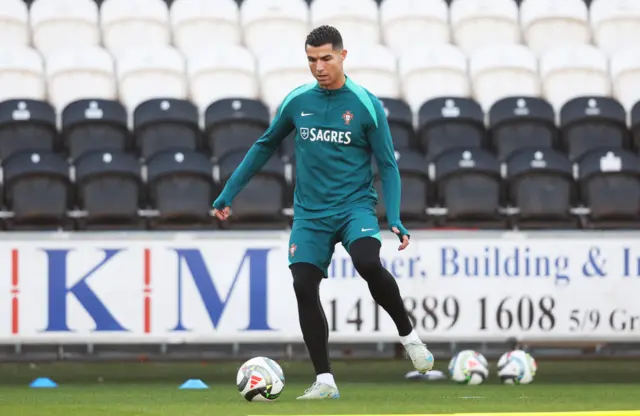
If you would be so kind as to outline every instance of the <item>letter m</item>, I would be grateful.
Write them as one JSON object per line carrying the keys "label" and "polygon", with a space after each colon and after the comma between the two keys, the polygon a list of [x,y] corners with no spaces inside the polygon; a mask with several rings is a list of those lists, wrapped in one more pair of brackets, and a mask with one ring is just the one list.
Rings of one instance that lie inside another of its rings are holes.
{"label": "letter m", "polygon": [[223,299],[220,295],[214,283],[215,276],[211,276],[203,258],[201,251],[197,249],[175,249],[178,259],[178,322],[173,331],[183,331],[187,330],[183,324],[182,312],[183,282],[183,262],[191,275],[214,328],[217,328],[226,306],[233,292],[244,265],[248,261],[249,271],[249,320],[248,327],[244,330],[256,331],[273,329],[269,327],[267,320],[267,258],[271,249],[250,249],[246,251],[238,267],[227,296]]}

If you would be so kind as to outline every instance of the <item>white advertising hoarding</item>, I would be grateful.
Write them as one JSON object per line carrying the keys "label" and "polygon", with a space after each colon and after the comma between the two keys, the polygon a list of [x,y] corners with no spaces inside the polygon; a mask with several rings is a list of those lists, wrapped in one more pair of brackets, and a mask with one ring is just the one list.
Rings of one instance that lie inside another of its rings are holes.
{"label": "white advertising hoarding", "polygon": [[[287,233],[249,235],[245,238],[212,232],[211,238],[165,240],[148,233],[144,238],[83,239],[79,236],[69,240],[38,239],[0,242],[0,343],[63,343],[302,342],[287,255]],[[455,233],[444,237],[416,233],[406,251],[399,252],[397,238],[384,239],[381,260],[396,278],[412,320],[424,341],[503,341],[510,337],[528,340],[640,340],[640,238],[585,238],[575,234],[530,238],[505,238],[500,234]],[[328,278],[321,284],[321,295],[333,342],[397,341],[398,337],[393,321],[372,301],[366,282],[357,275],[345,250],[337,245]]]}

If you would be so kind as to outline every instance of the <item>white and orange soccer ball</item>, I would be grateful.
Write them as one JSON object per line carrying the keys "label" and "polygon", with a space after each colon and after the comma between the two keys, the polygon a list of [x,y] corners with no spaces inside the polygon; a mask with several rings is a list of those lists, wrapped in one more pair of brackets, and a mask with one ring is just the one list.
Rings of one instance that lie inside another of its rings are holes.
{"label": "white and orange soccer ball", "polygon": [[265,357],[254,357],[243,364],[238,371],[237,376],[237,386],[240,394],[248,401],[261,401],[266,402],[275,400],[279,397],[283,390],[285,385],[285,378],[282,368],[272,359]]}
{"label": "white and orange soccer ball", "polygon": [[451,360],[448,367],[449,373],[452,380],[453,381],[460,384],[477,385],[483,383],[489,375],[489,368],[486,358],[481,354],[472,350],[463,350],[456,354]]}

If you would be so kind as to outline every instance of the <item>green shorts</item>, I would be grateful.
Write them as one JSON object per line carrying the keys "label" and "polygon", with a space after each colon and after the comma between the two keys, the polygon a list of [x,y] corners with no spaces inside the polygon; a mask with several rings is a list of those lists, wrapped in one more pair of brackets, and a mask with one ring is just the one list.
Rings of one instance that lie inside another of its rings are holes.
{"label": "green shorts", "polygon": [[335,245],[340,241],[348,253],[351,244],[359,238],[368,237],[373,237],[380,240],[380,232],[379,225],[375,210],[371,208],[355,208],[333,216],[315,219],[294,219],[289,241],[289,264],[302,263],[310,263],[320,268],[326,277],[334,252]]}

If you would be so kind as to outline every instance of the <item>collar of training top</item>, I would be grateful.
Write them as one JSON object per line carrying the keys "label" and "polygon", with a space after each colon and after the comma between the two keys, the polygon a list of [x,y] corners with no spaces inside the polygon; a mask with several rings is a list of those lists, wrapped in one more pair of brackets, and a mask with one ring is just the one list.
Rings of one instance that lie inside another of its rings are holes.
{"label": "collar of training top", "polygon": [[337,89],[326,89],[321,87],[317,81],[316,84],[314,88],[314,90],[322,92],[328,95],[333,94],[335,94],[346,91],[349,89],[348,84],[351,82],[348,76],[345,73],[345,82],[342,87],[341,87]]}

